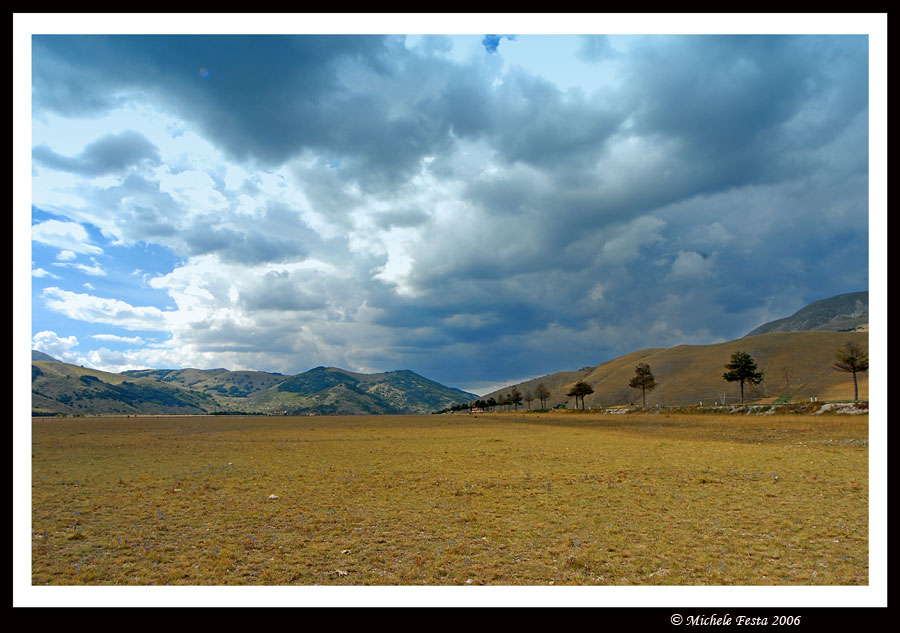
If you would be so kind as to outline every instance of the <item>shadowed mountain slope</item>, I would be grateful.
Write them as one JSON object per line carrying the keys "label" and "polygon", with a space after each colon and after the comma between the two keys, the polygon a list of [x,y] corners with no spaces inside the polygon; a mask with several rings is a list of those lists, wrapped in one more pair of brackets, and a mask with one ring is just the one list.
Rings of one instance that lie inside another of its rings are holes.
{"label": "shadowed mountain slope", "polygon": [[319,367],[295,376],[255,371],[230,371],[223,369],[163,369],[129,370],[118,375],[51,360],[32,360],[32,409],[34,415],[72,414],[194,414],[231,412],[305,414],[400,414],[429,413],[473,399],[476,395],[439,384],[407,370],[370,374],[355,373],[336,368]]}
{"label": "shadowed mountain slope", "polygon": [[868,291],[843,294],[811,303],[789,317],[775,320],[762,325],[747,334],[746,337],[773,332],[788,332],[818,330],[835,331],[849,331],[868,325]]}

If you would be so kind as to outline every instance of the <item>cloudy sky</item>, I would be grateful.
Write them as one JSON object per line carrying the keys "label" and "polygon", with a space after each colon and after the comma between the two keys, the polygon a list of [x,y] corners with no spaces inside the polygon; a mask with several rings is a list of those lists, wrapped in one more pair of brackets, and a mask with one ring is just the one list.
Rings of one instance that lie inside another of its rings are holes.
{"label": "cloudy sky", "polygon": [[350,35],[317,34],[301,16],[277,27],[305,35],[241,35],[241,23],[225,22],[223,35],[134,35],[133,15],[95,35],[34,34],[31,41],[30,144],[31,346],[64,361],[116,372],[136,368],[218,367],[298,373],[322,364],[365,372],[405,369],[477,393],[547,373],[593,365],[640,348],[729,341],[818,299],[870,288],[870,41],[866,35],[800,34],[682,34],[630,35],[600,13],[591,19],[553,25],[556,33],[515,30],[447,35],[438,21],[410,25],[409,36],[353,24]]}

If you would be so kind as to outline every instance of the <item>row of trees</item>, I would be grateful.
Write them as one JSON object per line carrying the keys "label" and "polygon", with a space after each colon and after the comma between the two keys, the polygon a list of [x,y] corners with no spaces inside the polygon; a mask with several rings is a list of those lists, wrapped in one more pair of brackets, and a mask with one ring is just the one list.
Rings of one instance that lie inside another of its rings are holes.
{"label": "row of trees", "polygon": [[[834,356],[833,369],[839,371],[852,374],[854,389],[854,402],[859,400],[857,373],[868,371],[869,364],[867,351],[856,343],[851,341],[837,351]],[[744,403],[744,384],[756,385],[763,381],[764,376],[763,372],[759,371],[753,358],[748,354],[738,351],[733,354],[730,361],[725,367],[727,371],[722,376],[727,382],[740,382],[741,403]]]}
{"label": "row of trees", "polygon": [[[641,390],[643,407],[646,408],[646,393],[656,388],[657,383],[649,365],[645,363],[639,363],[635,369],[635,373],[629,382],[629,387]],[[594,389],[590,385],[583,381],[578,381],[566,395],[570,397],[575,397],[576,410],[579,396],[581,399],[583,411],[585,407],[584,396],[594,393]]]}
{"label": "row of trees", "polygon": [[[729,382],[739,382],[741,402],[744,403],[744,384],[757,385],[763,381],[764,374],[757,366],[752,356],[742,351],[736,351],[725,366],[726,371],[723,375],[723,379]],[[542,409],[546,408],[546,403],[551,394],[543,383],[538,383],[532,391],[527,391],[524,395],[514,386],[508,394],[474,402],[470,406],[493,411],[495,407],[513,407],[517,410],[524,400],[530,409],[533,401],[539,398]],[[849,342],[838,350],[831,368],[835,370],[852,374],[854,386],[854,400],[858,400],[858,383],[857,374],[868,370],[868,356],[866,350],[854,342]],[[646,408],[646,394],[659,386],[650,367],[647,363],[640,363],[635,368],[634,374],[629,382],[629,387],[641,390],[643,408]],[[574,398],[576,410],[580,398],[582,411],[585,407],[585,397],[594,393],[593,387],[580,379],[565,395]]]}
{"label": "row of trees", "polygon": [[493,411],[498,408],[517,409],[524,401],[530,410],[532,401],[540,400],[540,409],[544,409],[551,393],[541,382],[533,390],[529,390],[522,394],[515,385],[509,393],[485,399],[480,399],[467,403],[452,406],[437,413],[477,409],[488,411]]}

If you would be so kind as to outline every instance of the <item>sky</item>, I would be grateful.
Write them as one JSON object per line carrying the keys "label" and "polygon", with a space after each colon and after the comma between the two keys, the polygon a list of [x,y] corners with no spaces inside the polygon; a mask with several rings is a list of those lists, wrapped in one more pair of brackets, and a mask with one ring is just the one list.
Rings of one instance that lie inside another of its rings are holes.
{"label": "sky", "polygon": [[373,31],[355,26],[337,34],[312,31],[295,15],[296,34],[244,34],[227,20],[220,32],[136,34],[127,18],[88,33],[41,31],[31,37],[30,178],[31,347],[64,361],[114,372],[140,368],[223,367],[295,374],[323,364],[366,373],[402,369],[478,394],[538,376],[593,365],[639,349],[725,342],[822,298],[870,288],[869,37],[840,30],[802,34],[621,32],[609,15],[547,24],[562,32],[504,29],[504,34],[442,30],[435,21]]}

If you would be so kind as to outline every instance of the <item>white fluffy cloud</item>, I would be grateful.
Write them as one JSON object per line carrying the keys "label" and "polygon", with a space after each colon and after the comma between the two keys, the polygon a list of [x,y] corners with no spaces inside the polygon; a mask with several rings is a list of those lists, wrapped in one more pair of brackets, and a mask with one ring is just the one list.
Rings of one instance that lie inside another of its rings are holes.
{"label": "white fluffy cloud", "polygon": [[76,222],[68,222],[57,220],[47,220],[32,226],[32,240],[55,247],[65,252],[62,259],[71,259],[70,253],[93,254],[102,254],[102,249],[90,243],[88,233],[82,225]]}
{"label": "white fluffy cloud", "polygon": [[670,273],[667,278],[674,280],[690,280],[692,281],[701,280],[712,275],[713,269],[713,263],[711,259],[699,253],[691,251],[679,251],[677,256],[672,264]]}
{"label": "white fluffy cloud", "polygon": [[70,318],[93,323],[109,324],[132,330],[168,330],[168,314],[154,307],[134,307],[120,300],[104,298],[62,290],[57,287],[50,287],[43,290],[42,295],[48,308]]}
{"label": "white fluffy cloud", "polygon": [[[161,333],[152,343],[109,339],[112,350],[95,350],[107,367],[144,363],[301,371],[319,363],[380,370],[408,367],[452,384],[494,384],[498,375],[535,374],[598,362],[638,347],[735,337],[755,327],[761,305],[800,305],[817,298],[859,289],[867,283],[866,90],[867,48],[864,37],[737,37],[517,38],[487,52],[479,38],[309,37],[170,38],[160,47],[150,38],[73,37],[34,39],[35,242],[58,248],[57,261],[37,260],[32,268],[41,310],[82,323]],[[210,75],[181,72],[187,60],[203,53]],[[62,265],[72,280],[44,283],[51,265]],[[124,280],[118,260],[134,257],[126,269],[144,272]],[[138,76],[124,70],[134,63],[147,70]],[[75,292],[89,274],[91,291]],[[668,298],[674,285],[684,301]]]}
{"label": "white fluffy cloud", "polygon": [[52,331],[42,331],[33,335],[32,340],[32,348],[45,353],[59,360],[75,363],[81,358],[73,349],[78,346],[78,341],[75,336],[61,337]]}

